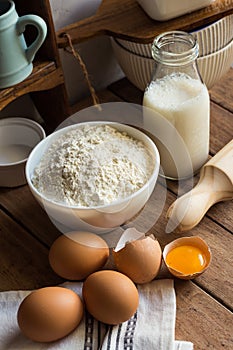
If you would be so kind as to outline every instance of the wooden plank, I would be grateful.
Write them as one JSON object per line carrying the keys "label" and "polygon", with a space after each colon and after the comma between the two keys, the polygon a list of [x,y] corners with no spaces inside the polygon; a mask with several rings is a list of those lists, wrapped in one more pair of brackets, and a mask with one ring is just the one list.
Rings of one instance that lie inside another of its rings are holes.
{"label": "wooden plank", "polygon": [[210,154],[213,156],[230,141],[232,140],[233,136],[233,117],[232,113],[227,110],[220,107],[216,104],[215,103],[211,103],[210,118]]}
{"label": "wooden plank", "polygon": [[191,282],[175,281],[175,285],[177,300],[176,334],[176,339],[187,340],[193,342],[195,350],[231,350],[233,345],[232,322],[233,317],[231,312],[223,307],[216,301]]}
{"label": "wooden plank", "polygon": [[[218,225],[207,218],[202,221],[202,224],[193,230],[190,234],[197,234],[201,236],[209,242],[211,247],[213,247],[215,256],[209,270],[204,274],[198,278],[197,282],[203,285],[206,290],[210,285],[219,299],[230,306],[232,298],[229,291],[232,290],[232,285],[227,285],[222,294],[222,285],[230,274],[231,261],[230,256],[231,249],[228,248],[232,246],[231,235]],[[16,189],[1,189],[0,194],[0,200],[2,205],[6,211],[11,213],[12,217],[19,221],[23,225],[47,246],[50,246],[53,241],[60,233],[54,227],[43,211],[33,198],[27,186],[23,186]],[[168,235],[164,234],[166,224],[165,213],[171,203],[175,200],[176,196],[168,192],[168,199],[162,215],[159,222],[155,226],[153,231],[158,237],[163,245],[172,239],[178,237],[175,235]],[[224,270],[224,275],[221,274],[216,278],[214,273],[220,269]],[[156,208],[157,202],[151,207],[150,215],[153,216],[153,212]],[[232,221],[229,216],[229,225],[232,225]],[[106,93],[106,96],[112,98],[111,94]],[[224,256],[223,266],[220,264]],[[215,247],[220,247],[219,252]],[[82,102],[79,106],[83,106]]]}
{"label": "wooden plank", "polygon": [[[49,90],[44,90],[36,91],[34,90],[30,95],[38,111],[45,122],[43,126],[47,135],[54,131],[71,113],[71,110],[69,105],[68,98],[64,84],[57,85]],[[58,77],[56,72],[54,75],[55,80]],[[51,76],[51,83],[53,79]]]}
{"label": "wooden plank", "polygon": [[121,99],[130,103],[140,104],[141,106],[143,99],[143,91],[140,90],[131,83],[127,78],[123,78],[123,79],[117,81],[113,83],[109,86],[108,87],[109,90],[116,95],[121,98]]}
{"label": "wooden plank", "polygon": [[232,90],[233,82],[233,68],[231,68],[224,77],[222,77],[220,81],[214,85],[212,89],[210,90],[210,94],[212,101],[213,101],[219,105],[233,113],[233,88]]}
{"label": "wooden plank", "polygon": [[[226,305],[233,306],[233,297],[232,293],[233,285],[230,278],[231,274],[231,257],[233,249],[233,238],[231,234],[206,217],[200,224],[190,232],[182,234],[182,236],[190,235],[198,235],[205,239],[213,252],[213,259],[210,268],[202,275],[196,279],[197,283],[203,286],[207,290],[211,291]],[[0,194],[0,201],[5,210],[20,224],[24,226],[31,234],[48,247],[50,246],[60,233],[52,224],[43,210],[34,199],[27,186],[23,186],[16,189],[1,189]],[[166,234],[165,231],[167,223],[166,212],[169,206],[176,199],[176,196],[167,191],[167,200],[157,222],[151,232],[155,234],[162,246],[181,235],[174,234]],[[158,184],[156,195],[150,201],[150,208],[141,220],[142,230],[147,224],[153,223],[156,212],[161,204],[164,195],[162,187]],[[224,282],[224,290],[221,289]]]}
{"label": "wooden plank", "polygon": [[233,12],[233,5],[232,0],[216,0],[209,6],[204,8],[167,21],[160,22],[152,19],[144,12],[136,0],[102,0],[102,1],[95,15],[84,19],[76,23],[71,24],[61,29],[57,33],[57,42],[59,47],[63,47],[67,46],[67,41],[63,34],[66,33],[70,35],[74,43],[78,43],[99,35],[108,35],[121,38],[132,41],[143,43],[151,43],[155,36],[165,31],[178,30],[184,30],[189,31],[213,22]]}
{"label": "wooden plank", "polygon": [[44,244],[49,247],[52,243],[59,235],[60,233],[51,222],[46,213],[34,198],[27,185],[14,188],[0,188],[0,199],[1,207],[16,221],[22,226],[26,228],[30,232],[40,241]]}
{"label": "wooden plank", "polygon": [[3,291],[15,289],[32,289],[55,284],[61,283],[62,281],[51,269],[48,262],[48,250],[31,236],[19,225],[1,210],[0,211],[0,279],[1,281],[0,290]]}
{"label": "wooden plank", "polygon": [[[193,281],[175,281],[177,300],[176,339],[193,341],[195,350],[212,349],[220,349],[229,350],[233,347],[232,330],[232,309],[233,305],[232,286],[232,253],[233,247],[232,224],[232,209],[227,205],[233,202],[220,203],[215,207],[211,208],[211,220],[207,215],[198,226],[186,234],[169,234],[165,232],[167,221],[165,217],[169,205],[177,198],[171,191],[177,191],[176,187],[169,184],[169,190],[158,184],[156,188],[156,195],[152,197],[150,205],[147,211],[139,220],[139,225],[153,224],[154,216],[158,214],[159,218],[151,230],[157,237],[162,246],[174,239],[183,235],[198,235],[206,240],[212,250],[213,258],[208,270]],[[35,200],[27,185],[12,189],[0,189],[0,255],[0,270],[1,290],[20,289],[31,289],[63,282],[51,270],[48,264],[47,256],[49,246],[60,233],[52,224],[44,211]],[[217,106],[214,100],[211,106],[213,110],[211,136],[213,140],[211,148],[214,154],[230,135],[232,116],[228,109]],[[110,92],[101,92],[102,97],[101,102],[122,101],[120,85],[118,82],[118,96]],[[128,87],[128,82],[124,80],[123,92],[127,102],[127,88],[130,92],[129,96],[136,99],[137,90]],[[76,105],[77,110],[87,107],[91,101]],[[164,195],[165,190],[166,203],[160,208]],[[189,186],[189,182],[184,182],[185,189]],[[172,277],[165,271],[163,276]],[[229,231],[220,226],[225,225]],[[217,130],[214,125],[216,121]]]}
{"label": "wooden plank", "polygon": [[[100,104],[104,103],[113,102],[120,102],[123,100],[109,90],[103,90],[101,91],[97,91],[97,95]],[[88,97],[84,99],[71,106],[71,108],[72,114],[73,114],[81,110],[89,107],[94,105],[91,97]]]}
{"label": "wooden plank", "polygon": [[206,216],[219,223],[225,228],[231,232],[233,231],[233,224],[232,220],[233,216],[233,202],[232,200],[227,202],[222,202],[215,205],[208,211]]}
{"label": "wooden plank", "polygon": [[33,71],[29,77],[22,82],[11,87],[4,89],[0,89],[0,110],[1,110],[17,98],[25,94],[35,91],[45,90],[53,88],[63,83],[64,82],[63,73],[61,68],[56,68],[55,63],[56,62],[50,61],[37,62],[39,61],[35,62]]}

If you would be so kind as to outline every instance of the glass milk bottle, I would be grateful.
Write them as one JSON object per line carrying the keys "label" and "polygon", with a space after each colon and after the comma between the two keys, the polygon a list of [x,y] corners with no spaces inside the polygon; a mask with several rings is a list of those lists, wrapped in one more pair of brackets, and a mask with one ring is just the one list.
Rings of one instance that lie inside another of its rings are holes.
{"label": "glass milk bottle", "polygon": [[159,150],[161,158],[161,169],[160,173],[167,178],[176,180],[189,177],[198,172],[198,171],[207,160],[209,151],[209,125],[210,101],[207,88],[202,81],[197,68],[198,45],[194,37],[190,34],[180,31],[173,31],[164,33],[156,37],[152,45],[152,53],[155,63],[152,80],[147,87],[144,94],[143,103],[143,116],[144,128],[150,132]]}

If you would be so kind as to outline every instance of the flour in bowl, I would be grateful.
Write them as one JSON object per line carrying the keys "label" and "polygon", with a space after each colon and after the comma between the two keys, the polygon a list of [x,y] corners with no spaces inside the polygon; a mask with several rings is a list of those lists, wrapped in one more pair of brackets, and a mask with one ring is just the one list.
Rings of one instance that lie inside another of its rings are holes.
{"label": "flour in bowl", "polygon": [[64,134],[52,143],[44,155],[35,170],[32,182],[41,194],[54,201],[61,202],[71,205],[89,207],[105,205],[126,197],[137,191],[145,184],[152,174],[155,162],[150,152],[142,141],[137,140],[126,133],[119,131],[114,127],[104,124],[90,125],[86,124],[71,130]]}

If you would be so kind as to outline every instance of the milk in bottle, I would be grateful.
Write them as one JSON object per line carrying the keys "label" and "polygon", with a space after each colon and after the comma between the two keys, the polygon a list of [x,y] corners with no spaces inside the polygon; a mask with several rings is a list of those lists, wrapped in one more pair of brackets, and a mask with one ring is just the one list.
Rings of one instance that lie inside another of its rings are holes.
{"label": "milk in bottle", "polygon": [[152,53],[155,60],[155,69],[153,78],[144,93],[143,104],[144,127],[151,133],[159,150],[161,158],[161,171],[168,179],[179,179],[191,176],[198,171],[207,160],[209,149],[209,122],[210,104],[208,90],[201,80],[196,65],[196,60],[198,53],[198,48],[197,44],[192,36],[184,32],[177,31],[163,34],[156,38],[152,46]]}

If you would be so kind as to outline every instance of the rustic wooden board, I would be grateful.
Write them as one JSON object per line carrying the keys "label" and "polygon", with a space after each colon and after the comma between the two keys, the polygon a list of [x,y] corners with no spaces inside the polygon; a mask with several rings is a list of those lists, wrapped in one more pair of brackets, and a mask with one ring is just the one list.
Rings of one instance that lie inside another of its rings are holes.
{"label": "rustic wooden board", "polygon": [[51,222],[47,215],[42,208],[34,198],[30,191],[28,186],[24,185],[14,189],[2,188],[0,190],[0,200],[1,206],[5,211],[11,215],[14,220],[18,221],[18,223],[34,234],[38,240],[42,242],[49,247],[52,243],[58,236],[60,233]]}
{"label": "rustic wooden board", "polygon": [[[103,91],[98,91],[97,95],[99,100],[99,103],[118,102],[122,102],[122,99],[110,91],[108,90],[101,90]],[[72,114],[74,114],[79,111],[83,109],[87,108],[93,105],[93,101],[91,97],[87,97],[87,98],[81,101],[79,101],[75,104],[71,106],[72,112]]]}
{"label": "rustic wooden board", "polygon": [[[210,91],[210,93],[211,99],[219,105],[233,113],[233,88],[232,90],[233,82],[233,68],[231,68],[221,79],[218,83],[214,85]],[[225,83],[220,83],[223,82]]]}
{"label": "rustic wooden board", "polygon": [[[47,258],[48,250],[39,243],[24,230],[6,215],[0,211],[0,244],[0,261],[1,265],[0,274],[1,282],[0,291],[7,290],[32,289],[50,285],[56,285],[64,281],[52,272],[48,264]],[[205,293],[192,282],[187,282],[176,281],[175,286],[177,297],[176,338],[176,339],[193,341],[197,350],[203,350],[203,347],[208,348],[207,346],[216,346],[217,349],[231,349],[223,346],[231,342],[231,326],[232,316],[230,312],[219,304],[211,297]],[[215,336],[216,332],[222,336],[220,338]]]}
{"label": "rustic wooden board", "polygon": [[230,141],[232,140],[233,136],[233,126],[232,115],[229,111],[224,109],[213,103],[211,103],[210,116],[210,132],[211,136],[210,143],[210,152],[212,156],[214,155]]}
{"label": "rustic wooden board", "polygon": [[[227,280],[227,276],[231,276],[231,259],[233,248],[233,238],[231,234],[227,235],[225,230],[208,218],[204,218],[201,224],[188,233],[181,234],[184,236],[192,234],[200,236],[207,241],[213,251],[213,258],[211,266],[205,273],[195,280],[196,282],[203,286],[205,290],[211,290],[214,295],[226,305],[230,305],[233,301],[232,291],[233,287],[232,282]],[[34,235],[37,240],[49,247],[60,233],[52,224],[37,202],[34,199],[26,185],[18,188],[16,192],[10,190],[9,192],[5,191],[0,191],[0,201],[7,211],[11,213],[12,217],[16,219],[30,232]],[[177,197],[168,191],[167,200],[163,212],[155,226],[151,231],[157,236],[162,246],[181,235],[173,234],[166,234],[165,231],[167,220],[165,216],[169,206]],[[158,207],[160,200],[159,194],[163,197],[162,188],[159,184],[156,197],[156,202],[151,204],[151,208],[147,214],[146,219],[143,216],[142,223],[143,228],[146,220],[153,223],[155,212]],[[225,283],[224,290],[222,290],[223,281]],[[22,203],[27,203],[26,205]]]}
{"label": "rustic wooden board", "polygon": [[[217,297],[224,302],[224,304],[229,305],[231,301],[231,295],[232,285],[226,280],[226,287],[222,292],[222,285],[224,276],[230,276],[231,256],[232,237],[229,233],[228,241],[226,245],[225,230],[208,218],[220,221],[222,225],[232,230],[232,219],[233,210],[231,202],[227,208],[225,204],[219,204],[211,210],[207,217],[194,229],[189,234],[196,234],[206,239],[214,251],[214,256],[211,266],[208,271],[197,279],[196,281],[207,290],[212,290]],[[16,189],[1,189],[0,194],[0,202],[6,211],[11,213],[12,217],[18,220],[26,229],[34,234],[36,238],[48,247],[51,245],[54,240],[60,233],[53,225],[42,209],[35,200],[27,186],[23,186]],[[133,87],[126,80],[116,84],[119,96],[107,91],[99,94],[101,102],[120,101],[124,97],[132,95],[133,103],[137,102],[137,89]],[[177,237],[176,234],[170,235],[165,234],[165,227],[167,222],[165,218],[166,211],[168,207],[176,198],[175,194],[169,193],[166,205],[160,219],[153,230],[159,239],[162,245]],[[214,104],[213,108],[214,122],[218,124],[217,131],[222,127],[222,120],[218,121],[219,115],[214,111],[219,110],[221,115],[228,116],[228,112],[220,108]],[[85,108],[93,103],[89,97],[87,100],[75,106],[75,110]],[[224,142],[227,134],[220,134],[220,140],[217,132],[216,137],[219,142]],[[171,181],[169,186],[176,194],[176,184]],[[151,215],[154,215],[153,211],[156,207],[158,203],[152,206]],[[216,271],[221,271],[217,277],[215,275]],[[127,91],[132,91],[128,94],[127,95]],[[216,246],[220,248],[216,250]]]}
{"label": "rustic wooden board", "polygon": [[19,225],[14,221],[10,217],[0,210],[0,278],[1,280],[0,291],[16,289],[30,289],[37,288],[48,285],[61,283],[62,280],[51,270],[48,261],[48,250]]}
{"label": "rustic wooden board", "polygon": [[73,24],[67,26],[61,29],[57,33],[57,42],[59,47],[67,47],[67,39],[63,36],[65,32],[71,36],[73,43],[84,41],[98,35],[108,35],[121,38],[132,41],[144,43],[152,42],[153,38],[157,35],[165,31],[172,30],[192,30],[215,21],[233,12],[233,4],[232,0],[217,0],[212,4],[205,8],[177,18],[168,21],[160,22],[151,19],[142,9],[139,5],[136,0],[103,0],[95,15],[92,16]]}
{"label": "rustic wooden board", "polygon": [[[212,250],[213,258],[209,269],[202,275],[192,281],[181,281],[175,280],[175,286],[177,298],[176,339],[193,341],[195,350],[214,349],[230,350],[233,344],[232,333],[232,308],[233,300],[232,291],[233,287],[232,280],[232,255],[233,245],[232,226],[232,211],[225,202],[221,209],[219,203],[214,215],[215,208],[211,208],[211,217],[205,217],[197,227],[185,235],[198,235],[206,240]],[[54,285],[63,281],[53,273],[48,263],[48,249],[55,238],[60,234],[31,194],[27,185],[14,189],[0,189],[0,277],[1,283],[0,290],[19,289],[32,289],[48,285]],[[229,134],[230,112],[218,106],[212,102],[214,123],[219,123],[217,129],[212,129],[216,134],[212,149],[215,153]],[[176,198],[176,186],[169,185],[166,201],[163,211],[155,225],[150,231],[156,235],[162,246],[181,235],[165,233],[166,222],[165,215],[168,207]],[[116,93],[107,91],[99,93],[101,102],[106,102],[128,100],[127,94],[134,104],[139,95],[137,89],[133,87],[125,79],[117,85]],[[146,221],[152,222],[156,211],[159,211],[164,192],[163,186],[159,183],[156,187],[157,191],[146,215],[139,220],[143,226]],[[76,105],[75,110],[88,107],[92,102],[91,98]],[[228,127],[222,132],[217,131],[225,122]],[[163,267],[163,277],[171,277]],[[229,231],[223,227],[227,222],[229,226]],[[190,183],[184,182],[184,188],[188,187]]]}
{"label": "rustic wooden board", "polygon": [[177,307],[176,330],[176,339],[193,341],[195,350],[231,350],[233,342],[232,329],[232,313],[225,309],[215,300],[196,286],[189,282],[175,281],[175,288],[177,292]]}

